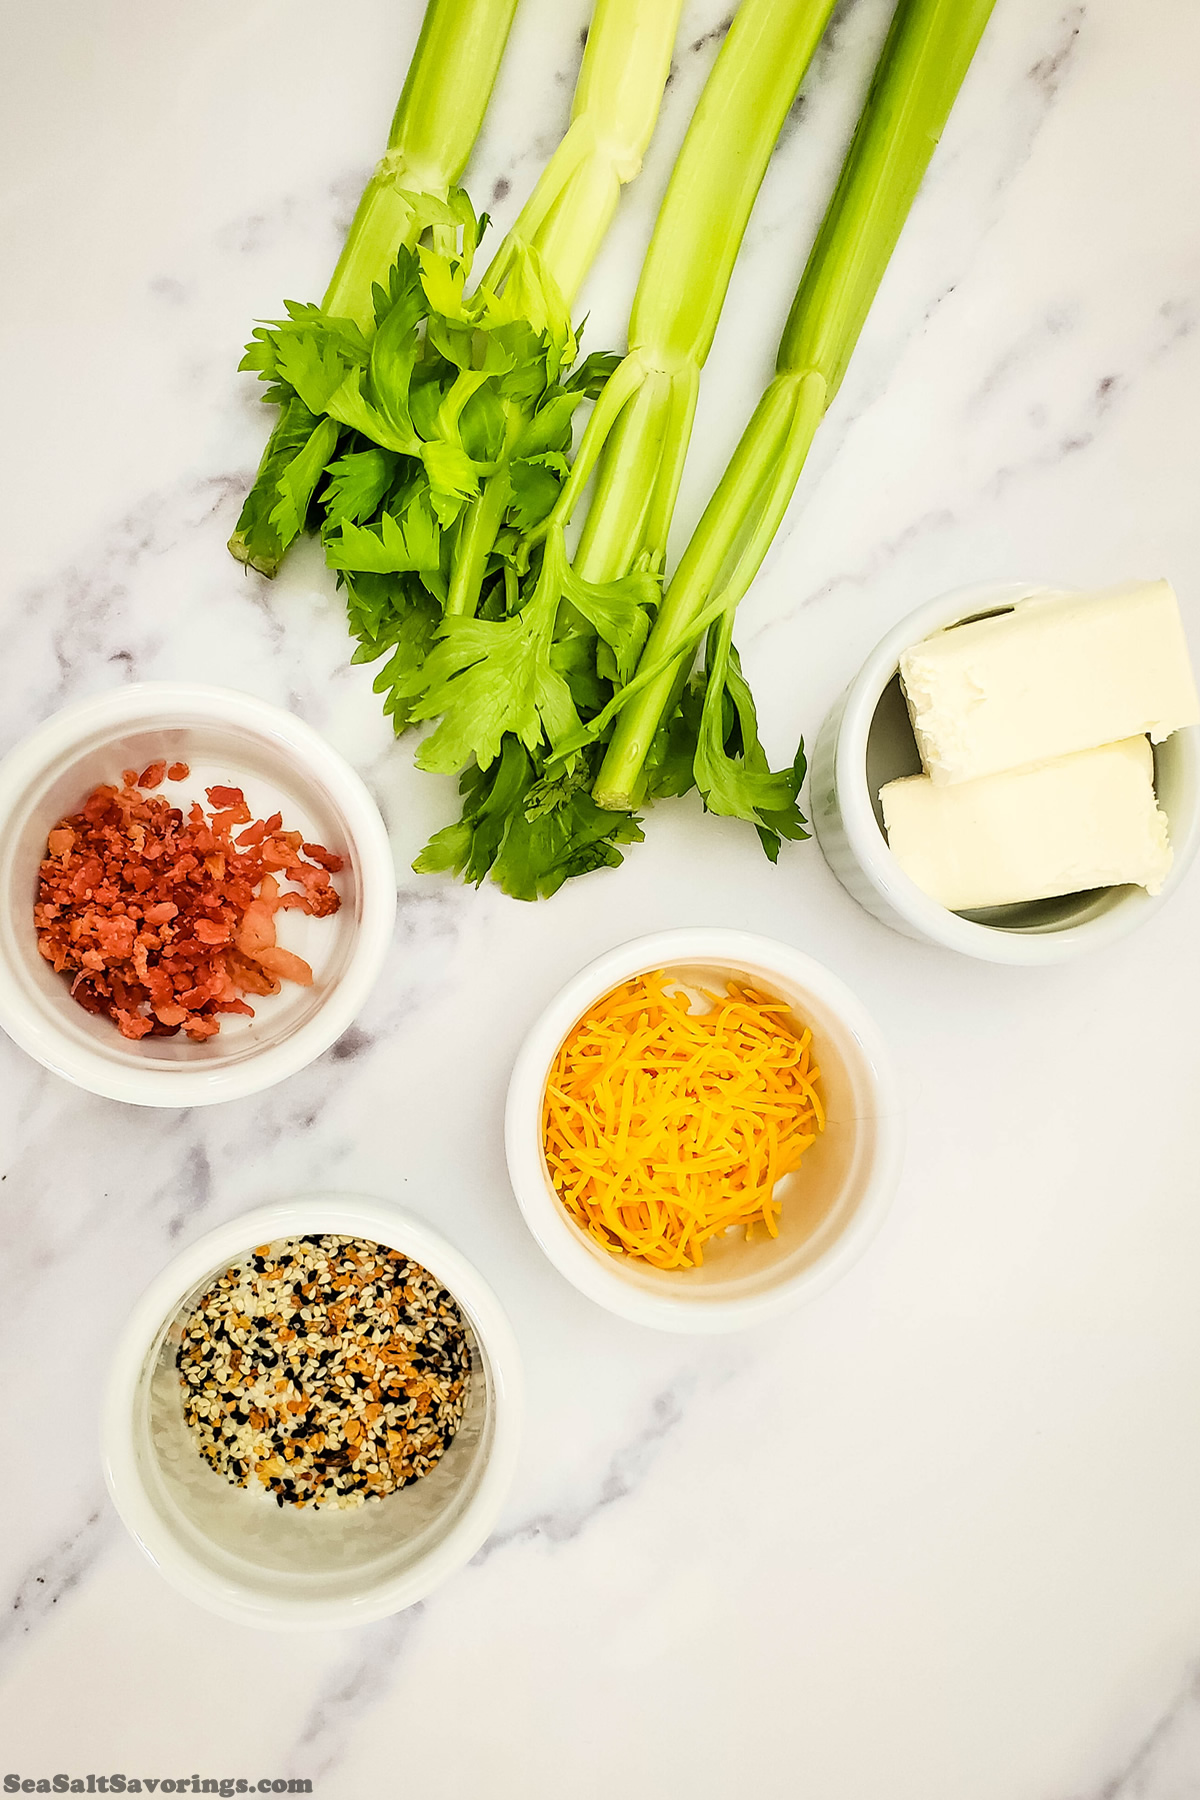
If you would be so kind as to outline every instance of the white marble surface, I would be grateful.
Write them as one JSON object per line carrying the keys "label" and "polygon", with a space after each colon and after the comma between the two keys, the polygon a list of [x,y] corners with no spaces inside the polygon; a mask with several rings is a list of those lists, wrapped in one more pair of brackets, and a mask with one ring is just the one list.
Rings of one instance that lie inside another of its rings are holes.
{"label": "white marble surface", "polygon": [[[1200,1793],[1200,1217],[1195,1146],[1200,980],[1195,877],[1141,935],[1093,961],[1045,973],[977,965],[895,938],[854,907],[808,843],[769,868],[749,833],[673,804],[626,863],[534,909],[406,872],[450,796],[383,727],[318,557],[301,553],[274,586],[237,571],[223,548],[265,432],[249,378],[233,373],[251,319],[322,289],[357,190],[380,147],[418,19],[418,0],[6,1],[3,131],[4,532],[0,750],[65,700],[140,676],[224,680],[301,711],[364,771],[393,830],[402,895],[394,955],[360,1026],[316,1066],[263,1098],[198,1113],[139,1113],[70,1090],[0,1041],[3,1445],[0,1770],[310,1775],[322,1800],[395,1793],[419,1797],[830,1800],[1178,1800]],[[1195,531],[1200,421],[1200,175],[1195,102],[1200,10],[1187,0],[999,0],[993,24],[793,511],[793,528],[744,608],[740,634],[773,751],[809,733],[883,628],[937,590],[998,575],[1085,584],[1166,572],[1177,582],[1200,651],[1200,558]],[[416,1610],[356,1634],[277,1640],[231,1628],[175,1597],[127,1539],[101,1491],[94,1422],[107,1351],[129,1302],[176,1245],[256,1201],[322,1183],[398,1196],[437,1223],[482,1267],[508,1304],[529,1366],[530,1422],[518,1479],[497,1534],[474,1565]],[[501,1161],[501,1097],[515,1045],[546,996],[584,960],[625,935],[685,922],[742,924],[799,943],[850,981],[887,1029],[900,1063],[912,1128],[906,1176],[883,1237],[844,1283],[783,1324],[725,1342],[660,1338],[601,1313],[557,1278],[521,1225]],[[756,392],[883,25],[884,0],[844,6],[765,188],[712,359],[683,511],[692,518]],[[562,124],[585,0],[525,0],[469,186],[505,222]],[[659,136],[589,289],[592,345],[616,340],[654,205],[714,44],[724,0],[692,0]]]}

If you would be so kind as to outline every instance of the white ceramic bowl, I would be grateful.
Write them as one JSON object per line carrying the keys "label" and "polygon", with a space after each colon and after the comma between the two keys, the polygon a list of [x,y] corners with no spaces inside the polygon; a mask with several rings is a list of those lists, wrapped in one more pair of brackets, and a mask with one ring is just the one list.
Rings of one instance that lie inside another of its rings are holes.
{"label": "white ceramic bowl", "polygon": [[[369,995],[390,944],[396,905],[396,881],[390,845],[378,809],[355,771],[302,720],[246,694],[188,684],[131,685],[68,707],[45,722],[0,762],[0,1026],[40,1063],[83,1088],[112,1099],[148,1105],[191,1106],[251,1095],[297,1072],[324,1051],[346,1029]],[[199,1045],[181,1036],[125,1040],[108,1018],[89,1015],[70,996],[67,978],[55,972],[38,952],[31,913],[48,831],[102,782],[119,782],[124,767],[144,767],[160,756],[190,764],[190,780],[159,789],[178,805],[203,798],[203,786],[224,782],[243,787],[255,818],[280,810],[286,826],[346,857],[346,868],[335,879],[344,904],[332,917],[316,920],[294,909],[280,915],[280,942],[310,962],[315,976],[311,989],[285,983],[279,995],[253,999],[255,1018],[226,1014],[218,1035]]]}
{"label": "white ceramic bowl", "polygon": [[[492,1529],[515,1470],[522,1418],[522,1383],[517,1346],[499,1302],[476,1270],[430,1226],[382,1199],[334,1195],[308,1197],[263,1207],[221,1226],[190,1246],[159,1275],[133,1309],[114,1357],[102,1414],[102,1454],[108,1490],[125,1525],[169,1582],[197,1603],[239,1623],[280,1630],[346,1627],[384,1617],[416,1602],[472,1558]],[[326,1231],[350,1235],[396,1248],[428,1269],[457,1301],[472,1338],[472,1377],[463,1422],[445,1455],[428,1475],[393,1495],[351,1510],[280,1508],[264,1490],[234,1488],[202,1460],[185,1422],[174,1360],[180,1321],[218,1273],[258,1243]]]}
{"label": "white ceramic bowl", "polygon": [[830,867],[847,891],[879,920],[906,935],[986,960],[1013,965],[1053,965],[1112,942],[1146,922],[1180,885],[1200,841],[1200,731],[1184,729],[1154,747],[1155,785],[1160,805],[1168,817],[1174,860],[1166,882],[1156,897],[1134,886],[1113,887],[1030,903],[959,914],[945,909],[916,886],[898,865],[888,846],[878,801],[879,788],[892,779],[921,771],[920,759],[898,676],[901,652],[938,630],[1010,609],[1015,601],[1040,590],[1033,584],[993,583],[950,592],[910,615],[881,641],[825,720],[813,751],[810,791],[814,830]]}
{"label": "white ceramic bowl", "polygon": [[[561,990],[536,1023],[517,1055],[506,1103],[506,1148],[511,1181],[529,1229],[560,1272],[593,1301],[636,1323],[679,1332],[714,1333],[740,1329],[774,1317],[831,1283],[858,1257],[880,1225],[899,1177],[904,1132],[890,1060],[879,1030],[858,1001],[831,972],[787,944],[733,930],[694,928],[667,932],[628,942],[594,961]],[[564,1037],[595,1001],[626,979],[661,969],[694,986],[721,989],[730,977],[747,977],[793,1007],[797,1020],[811,1028],[827,1113],[827,1127],[779,1191],[784,1200],[778,1238],[745,1242],[740,1233],[706,1246],[704,1264],[696,1270],[666,1271],[604,1250],[572,1220],[555,1193],[544,1158],[541,1122],[545,1081]]]}

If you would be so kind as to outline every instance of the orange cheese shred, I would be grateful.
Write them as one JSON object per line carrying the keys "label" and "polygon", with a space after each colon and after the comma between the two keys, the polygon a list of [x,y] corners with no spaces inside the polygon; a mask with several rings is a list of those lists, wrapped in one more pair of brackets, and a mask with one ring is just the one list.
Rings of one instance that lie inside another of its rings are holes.
{"label": "orange cheese shred", "polygon": [[660,971],[628,981],[597,1002],[566,1036],[548,1076],[543,1103],[543,1140],[547,1168],[558,1196],[573,1219],[606,1250],[639,1258],[661,1269],[700,1267],[706,1242],[736,1226],[749,1236],[758,1223],[777,1236],[780,1203],[773,1190],[795,1168],[826,1123],[809,1030],[797,1026],[786,1004],[732,980],[723,995],[702,991],[708,1008],[694,1011],[695,993]]}

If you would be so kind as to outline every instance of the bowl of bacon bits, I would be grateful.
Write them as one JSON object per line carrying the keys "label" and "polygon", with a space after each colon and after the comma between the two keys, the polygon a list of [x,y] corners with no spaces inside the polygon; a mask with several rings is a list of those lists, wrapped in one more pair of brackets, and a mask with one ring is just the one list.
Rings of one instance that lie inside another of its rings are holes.
{"label": "bowl of bacon bits", "polygon": [[50,718],[0,764],[0,1025],[45,1067],[102,1096],[138,1104],[188,1106],[248,1095],[291,1075],[314,1059],[346,1029],[370,992],[389,944],[395,909],[395,878],[388,839],[377,808],[356,773],[303,721],[241,693],[180,684],[143,684],[87,700]]}
{"label": "bowl of bacon bits", "polygon": [[281,1630],[353,1626],[411,1605],[474,1556],[493,1528],[515,1470],[522,1412],[520,1359],[506,1316],[483,1277],[441,1234],[387,1200],[355,1195],[317,1195],[272,1203],[218,1227],[180,1252],[132,1307],[113,1358],[102,1416],[102,1455],[109,1492],[126,1526],[167,1579],[190,1598],[239,1623]]}
{"label": "bowl of bacon bits", "polygon": [[553,999],[524,1042],[511,1077],[506,1114],[506,1152],[514,1190],[529,1228],[560,1272],[597,1303],[638,1323],[683,1332],[722,1332],[760,1323],[828,1285],[861,1253],[882,1221],[898,1178],[902,1151],[901,1117],[886,1045],[866,1010],[833,974],[792,946],[733,930],[685,928],[622,944],[586,968]]}

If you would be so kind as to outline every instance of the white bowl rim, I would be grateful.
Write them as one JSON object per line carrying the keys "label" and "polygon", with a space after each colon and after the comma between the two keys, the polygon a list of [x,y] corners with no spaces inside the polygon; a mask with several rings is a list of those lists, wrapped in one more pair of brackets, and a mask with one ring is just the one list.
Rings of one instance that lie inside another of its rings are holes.
{"label": "white bowl rim", "polygon": [[18,742],[0,762],[0,835],[5,829],[32,778],[47,764],[81,738],[109,728],[115,733],[133,721],[171,721],[185,707],[214,723],[245,726],[267,732],[296,754],[300,766],[318,772],[345,816],[362,868],[362,909],[346,969],[315,1013],[282,1041],[231,1064],[132,1068],[116,1065],[86,1045],[66,1040],[24,996],[0,963],[0,1024],[18,1045],[42,1065],[84,1089],[113,1100],[140,1105],[187,1107],[247,1097],[294,1075],[318,1057],[347,1029],[369,996],[392,940],[398,889],[390,842],[378,808],[358,773],[317,731],[297,716],[241,691],[192,683],[148,682],[131,684],[67,705]]}
{"label": "white bowl rim", "polygon": [[[528,1228],[557,1270],[592,1301],[632,1322],[662,1330],[698,1334],[726,1333],[769,1321],[828,1287],[862,1254],[881,1227],[899,1180],[904,1154],[904,1120],[890,1051],[873,1017],[841,979],[805,953],[781,941],[731,928],[686,926],[626,941],[593,960],[560,989],[528,1032],[515,1061],[506,1100],[505,1137],[511,1184]],[[545,1180],[536,1128],[546,1075],[563,1038],[590,1003],[641,969],[694,963],[767,968],[809,989],[834,1011],[862,1049],[876,1100],[877,1150],[873,1169],[854,1217],[824,1255],[764,1293],[698,1300],[689,1292],[650,1294],[624,1281],[618,1259],[601,1262],[592,1255]]]}
{"label": "white bowl rim", "polygon": [[[837,706],[841,709],[834,752],[834,775],[838,807],[848,843],[870,885],[924,939],[975,958],[1013,966],[1050,966],[1110,944],[1147,921],[1150,911],[1163,905],[1183,880],[1200,844],[1200,813],[1195,808],[1181,837],[1173,837],[1173,865],[1158,895],[1132,890],[1099,916],[1057,929],[1035,932],[1012,931],[961,917],[933,901],[901,870],[878,824],[866,782],[866,746],[880,697],[897,672],[901,653],[933,632],[1039,593],[1075,591],[1039,583],[998,580],[949,590],[906,616],[875,646]],[[1194,786],[1200,758],[1200,729],[1193,727],[1174,734],[1191,767]]]}
{"label": "white bowl rim", "polygon": [[[266,1204],[221,1224],[192,1243],[159,1272],[134,1305],[113,1354],[100,1416],[101,1461],[109,1495],[127,1530],[168,1581],[191,1600],[232,1621],[273,1630],[333,1629],[374,1621],[414,1604],[469,1561],[491,1533],[516,1471],[524,1412],[524,1383],[518,1343],[500,1301],[477,1269],[432,1226],[406,1209],[378,1197],[330,1191]],[[253,1245],[316,1231],[335,1232],[387,1244],[427,1267],[463,1307],[487,1356],[492,1392],[492,1441],[479,1486],[446,1535],[409,1569],[354,1598],[251,1599],[236,1583],[225,1583],[190,1554],[152,1505],[138,1469],[134,1435],[134,1406],[149,1349],[189,1293],[210,1271],[235,1260]]]}

